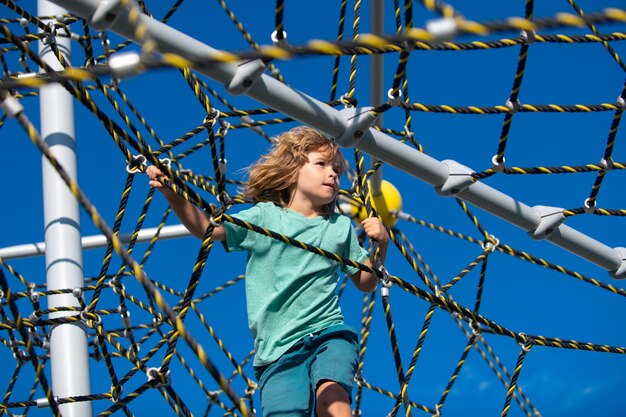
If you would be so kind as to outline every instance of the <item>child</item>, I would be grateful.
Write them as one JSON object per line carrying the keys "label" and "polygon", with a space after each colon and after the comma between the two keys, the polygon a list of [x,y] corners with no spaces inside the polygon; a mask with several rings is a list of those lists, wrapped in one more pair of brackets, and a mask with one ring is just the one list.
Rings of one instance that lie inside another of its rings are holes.
{"label": "child", "polygon": [[[249,326],[253,335],[256,352],[254,363],[255,375],[259,384],[263,417],[294,416],[310,417],[314,406],[317,417],[334,416],[351,416],[350,397],[358,359],[358,341],[356,332],[344,324],[336,292],[338,278],[338,262],[225,222],[214,229],[212,239],[224,241],[227,250],[244,250],[248,252],[246,271],[246,294]],[[373,265],[373,259],[358,243],[350,219],[334,212],[343,162],[336,144],[312,128],[298,127],[279,136],[273,148],[252,167],[242,195],[253,201],[254,206],[237,214],[238,218],[367,265]],[[150,185],[161,190],[178,217],[194,236],[202,239],[210,220],[192,204],[161,184],[156,178],[164,174],[152,165],[147,170]],[[384,260],[389,240],[388,232],[377,218],[368,218],[360,224],[368,236],[379,244],[379,256]],[[342,264],[341,268],[361,291],[371,292],[377,287],[377,276]]]}

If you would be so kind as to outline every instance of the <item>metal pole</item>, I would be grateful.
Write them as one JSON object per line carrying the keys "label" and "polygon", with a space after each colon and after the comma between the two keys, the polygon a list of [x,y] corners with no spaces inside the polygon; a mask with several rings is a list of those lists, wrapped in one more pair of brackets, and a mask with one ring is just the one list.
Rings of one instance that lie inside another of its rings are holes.
{"label": "metal pole", "polygon": [[[0,248],[0,258],[6,260],[24,258],[44,255],[46,250],[46,242],[34,242],[27,244],[23,244],[2,248]],[[159,231],[159,241],[163,240],[191,236],[191,233],[182,225],[176,225],[172,226],[164,226],[160,231],[156,228],[141,229],[136,238],[136,242],[138,243],[151,241],[156,235],[157,231]],[[105,235],[94,235],[92,236],[86,236],[81,238],[81,245],[83,250],[93,249],[106,247],[108,241]],[[125,233],[118,236],[120,241],[125,244],[130,242],[134,233]]]}
{"label": "metal pole", "polygon": [[[51,165],[43,158],[42,164],[47,281],[47,290],[79,288],[83,286],[83,275],[79,213],[78,203]],[[60,398],[91,394],[88,347],[86,328],[79,322],[54,325],[50,331],[50,352],[53,396]],[[54,155],[70,175],[76,178],[77,170],[75,147],[73,97],[59,84],[50,84],[40,89],[41,134]],[[60,37],[48,40],[40,45],[40,57],[51,67],[58,70],[63,69],[48,42],[56,42],[59,50],[67,62],[71,62],[71,42],[69,38]],[[92,413],[91,401],[59,405],[60,410],[64,417],[90,417]],[[80,307],[77,299],[71,294],[48,296],[48,308],[73,306]],[[38,13],[42,16],[56,16],[68,13],[64,9],[45,0],[38,0]],[[49,313],[51,319],[76,314],[68,312]],[[54,20],[48,22],[53,25]]]}
{"label": "metal pole", "polygon": [[[383,101],[384,54],[372,54],[370,60],[371,64],[370,83],[370,91],[371,105],[377,107],[381,105]],[[372,0],[371,7],[371,32],[375,35],[384,35],[384,0]],[[370,190],[373,196],[381,195],[382,171],[382,167],[371,176],[370,183]],[[376,119],[376,124],[381,126],[383,122],[383,113]],[[373,168],[379,159],[371,158],[371,167]]]}
{"label": "metal pole", "polygon": [[[368,109],[353,109],[337,110],[258,71],[258,62],[239,64],[218,62],[196,68],[199,72],[228,86],[232,92],[243,93],[277,111],[315,128],[336,139],[343,146],[356,146],[364,152],[396,167],[438,188],[468,173],[459,174],[453,170],[458,163],[446,164],[416,150],[379,131],[369,128],[374,121]],[[535,233],[545,219],[539,209],[528,206],[482,183],[465,184],[455,195],[531,233]],[[544,238],[571,252],[600,266],[620,278],[626,277],[626,248],[612,248],[561,223]],[[138,20],[160,52],[172,52],[195,62],[222,55],[213,48],[146,15],[140,15]],[[130,40],[138,41],[134,25],[129,23],[126,10],[110,9],[112,3],[103,2],[97,16],[106,16],[107,28]],[[77,0],[70,2],[63,0],[54,0],[90,22],[101,3],[97,0]]]}

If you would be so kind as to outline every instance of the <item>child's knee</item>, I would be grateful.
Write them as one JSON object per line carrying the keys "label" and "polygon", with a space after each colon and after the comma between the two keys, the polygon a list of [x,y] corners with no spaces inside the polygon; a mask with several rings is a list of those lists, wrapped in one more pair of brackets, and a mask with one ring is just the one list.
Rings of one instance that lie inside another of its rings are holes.
{"label": "child's knee", "polygon": [[326,410],[336,406],[345,406],[349,407],[350,400],[349,395],[345,388],[337,382],[326,380],[319,383],[316,390],[316,408]]}

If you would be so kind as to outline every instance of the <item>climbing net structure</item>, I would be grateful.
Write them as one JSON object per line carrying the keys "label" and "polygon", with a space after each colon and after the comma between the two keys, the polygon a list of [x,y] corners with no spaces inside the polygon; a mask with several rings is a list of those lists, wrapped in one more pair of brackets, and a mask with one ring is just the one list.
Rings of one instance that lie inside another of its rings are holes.
{"label": "climbing net structure", "polygon": [[[156,164],[167,174],[164,183],[221,222],[232,222],[283,242],[378,274],[382,291],[363,295],[342,280],[338,290],[346,320],[360,332],[360,358],[352,400],[354,415],[551,415],[556,401],[564,408],[568,391],[589,398],[589,411],[617,416],[626,410],[623,396],[577,383],[567,371],[586,372],[602,387],[626,383],[625,289],[607,273],[623,277],[625,203],[622,190],[626,148],[620,123],[625,105],[623,45],[626,35],[626,11],[601,2],[566,0],[558,7],[530,0],[480,7],[473,2],[401,1],[362,4],[361,0],[317,3],[194,1],[75,1],[65,13],[41,14],[34,1],[0,0],[0,102],[0,143],[5,151],[0,248],[0,415],[70,415],[73,406],[88,404],[97,415],[255,415],[261,412],[251,359],[254,353],[246,322],[244,286],[245,259],[213,244],[210,227],[202,241],[184,237],[164,199],[148,186],[145,167]],[[356,121],[337,134],[349,166],[337,209],[348,215],[382,215],[393,241],[384,267],[374,269],[232,217],[246,202],[237,194],[248,166],[267,150],[276,134],[310,119],[277,106],[251,98],[262,77],[315,99],[322,119],[336,110]],[[41,157],[70,191],[67,197],[81,208],[83,243],[96,241],[82,253],[84,285],[69,288],[47,286],[41,244],[15,245],[43,240],[39,195]],[[57,152],[68,144],[45,135],[46,107],[38,108],[40,95],[50,86],[60,86],[75,104],[79,176],[73,175]],[[58,395],[54,379],[71,379],[73,370],[55,370],[50,339],[65,325],[85,333],[90,387],[75,387],[75,395]],[[436,175],[410,172],[410,163],[392,163],[362,147],[369,134],[436,162],[446,159],[452,181],[440,181]],[[502,191],[502,206],[532,201],[540,225],[521,219],[522,232],[497,218],[506,210],[496,203],[474,205],[476,187],[486,184]],[[211,54],[184,54],[173,45],[183,41],[153,32],[149,21],[187,34],[215,48]],[[565,222],[596,243],[553,246],[543,241],[565,235]],[[377,192],[380,176],[398,188],[402,199]],[[227,86],[215,73],[228,65],[242,68]],[[383,31],[375,34],[364,26],[384,14]],[[571,246],[585,246],[584,261]],[[375,58],[385,71],[374,76]],[[382,84],[369,87],[370,80],[379,77]]]}

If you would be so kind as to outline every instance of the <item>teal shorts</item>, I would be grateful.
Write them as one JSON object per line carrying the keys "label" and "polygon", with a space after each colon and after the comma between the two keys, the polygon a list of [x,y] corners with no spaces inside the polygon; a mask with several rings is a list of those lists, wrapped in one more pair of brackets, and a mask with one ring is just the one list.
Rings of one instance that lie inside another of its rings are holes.
{"label": "teal shorts", "polygon": [[276,361],[264,366],[255,367],[255,375],[259,385],[263,417],[310,417],[314,411],[316,387],[322,382],[330,380],[338,383],[345,388],[350,398],[358,362],[358,338],[355,332],[350,327],[343,325],[337,325],[326,329],[316,334],[309,335],[300,340]]}

